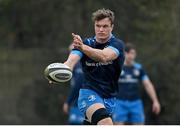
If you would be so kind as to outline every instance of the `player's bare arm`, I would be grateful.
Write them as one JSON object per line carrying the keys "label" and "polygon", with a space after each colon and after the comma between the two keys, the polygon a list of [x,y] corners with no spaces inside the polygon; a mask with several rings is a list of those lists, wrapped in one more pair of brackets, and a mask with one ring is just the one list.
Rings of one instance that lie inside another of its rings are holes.
{"label": "player's bare arm", "polygon": [[149,79],[145,80],[144,79],[143,84],[144,86],[146,91],[150,97],[153,103],[152,107],[152,111],[156,114],[159,114],[161,110],[161,107],[158,99],[156,94],[155,89],[152,83]]}
{"label": "player's bare arm", "polygon": [[69,66],[72,71],[74,67],[80,59],[80,56],[79,56],[75,54],[70,54],[68,58],[64,63],[65,65]]}
{"label": "player's bare arm", "polygon": [[106,62],[111,61],[117,58],[118,57],[117,55],[112,49],[108,48],[104,48],[103,50],[97,49],[95,49],[84,44],[83,43],[81,37],[78,35],[74,35],[76,34],[72,33],[73,39],[73,44],[74,48],[76,48],[83,52],[85,54],[92,59],[99,62]]}

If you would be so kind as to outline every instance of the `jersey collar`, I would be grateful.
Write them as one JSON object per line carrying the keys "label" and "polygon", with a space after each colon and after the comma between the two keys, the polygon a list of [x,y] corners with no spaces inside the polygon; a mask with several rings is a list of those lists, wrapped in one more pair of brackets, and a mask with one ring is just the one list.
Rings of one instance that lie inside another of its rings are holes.
{"label": "jersey collar", "polygon": [[[115,38],[115,36],[111,33],[109,38],[107,42],[108,42],[113,38]],[[94,40],[96,41],[96,36],[94,36]]]}

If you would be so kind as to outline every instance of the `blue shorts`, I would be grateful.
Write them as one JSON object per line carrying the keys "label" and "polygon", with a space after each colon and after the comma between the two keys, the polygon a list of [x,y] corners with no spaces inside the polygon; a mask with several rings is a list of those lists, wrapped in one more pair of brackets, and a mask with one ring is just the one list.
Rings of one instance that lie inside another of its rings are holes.
{"label": "blue shorts", "polygon": [[78,101],[78,106],[80,111],[85,115],[87,109],[92,105],[96,103],[100,103],[104,105],[107,111],[110,115],[112,114],[115,106],[115,102],[116,98],[112,97],[114,98],[108,98],[106,99],[99,96],[95,91],[88,89],[80,89]]}
{"label": "blue shorts", "polygon": [[116,103],[116,105],[115,110],[113,114],[113,120],[114,122],[125,123],[125,122],[132,123],[139,123],[144,124],[145,118],[144,114],[144,110],[143,105],[141,100],[130,101],[128,100],[118,100],[117,98]]}
{"label": "blue shorts", "polygon": [[69,117],[68,121],[70,125],[81,125],[83,123],[84,117],[83,115],[78,108],[79,107],[73,107],[75,106],[71,107],[69,115]]}

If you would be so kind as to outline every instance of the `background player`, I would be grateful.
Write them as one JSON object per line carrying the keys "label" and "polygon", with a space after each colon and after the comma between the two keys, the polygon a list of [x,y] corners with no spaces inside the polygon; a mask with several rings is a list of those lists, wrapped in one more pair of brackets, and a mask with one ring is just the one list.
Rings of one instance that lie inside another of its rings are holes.
{"label": "background player", "polygon": [[[80,62],[78,62],[75,66],[73,70],[73,76],[71,80],[71,89],[68,97],[66,101],[63,106],[63,109],[64,113],[69,115],[68,124],[71,125],[81,125],[83,123],[84,117],[83,115],[78,108],[77,102],[79,94],[79,91],[82,86],[83,80],[84,82],[84,77],[82,69]],[[72,45],[69,46],[70,50],[72,50]]]}
{"label": "background player", "polygon": [[117,125],[118,124],[123,124],[126,122],[136,124],[144,124],[144,111],[142,102],[140,96],[140,89],[141,83],[140,85],[141,81],[146,91],[150,97],[152,101],[152,110],[155,114],[159,114],[161,108],[154,88],[152,83],[145,72],[141,64],[135,62],[136,54],[136,50],[134,46],[134,45],[130,44],[130,43],[126,45],[125,50],[125,63],[118,82],[119,82],[119,91],[117,99],[116,108],[114,112],[113,118]]}
{"label": "background player", "polygon": [[95,37],[89,38],[83,41],[79,35],[72,34],[73,38],[73,45],[75,49],[72,51],[65,63],[67,65],[72,69],[77,62],[81,59],[81,62],[85,78],[85,82],[83,84],[82,88],[79,95],[78,104],[79,108],[83,114],[87,117],[87,121],[91,122],[91,124],[97,124],[101,125],[106,124],[113,125],[110,115],[114,106],[114,96],[116,95],[117,85],[118,80],[122,67],[124,63],[124,47],[122,41],[116,38],[112,35],[112,31],[114,26],[114,14],[111,10],[102,9],[93,13],[93,17],[95,32]]}

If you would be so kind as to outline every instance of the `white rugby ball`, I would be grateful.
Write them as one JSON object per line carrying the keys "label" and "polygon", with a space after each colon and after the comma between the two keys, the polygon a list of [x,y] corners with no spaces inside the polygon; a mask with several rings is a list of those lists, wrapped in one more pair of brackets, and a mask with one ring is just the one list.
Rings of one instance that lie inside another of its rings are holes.
{"label": "white rugby ball", "polygon": [[53,63],[49,65],[45,68],[44,73],[45,76],[48,80],[53,82],[54,83],[60,83],[69,81],[72,77],[72,72],[70,68],[66,65],[62,63]]}

